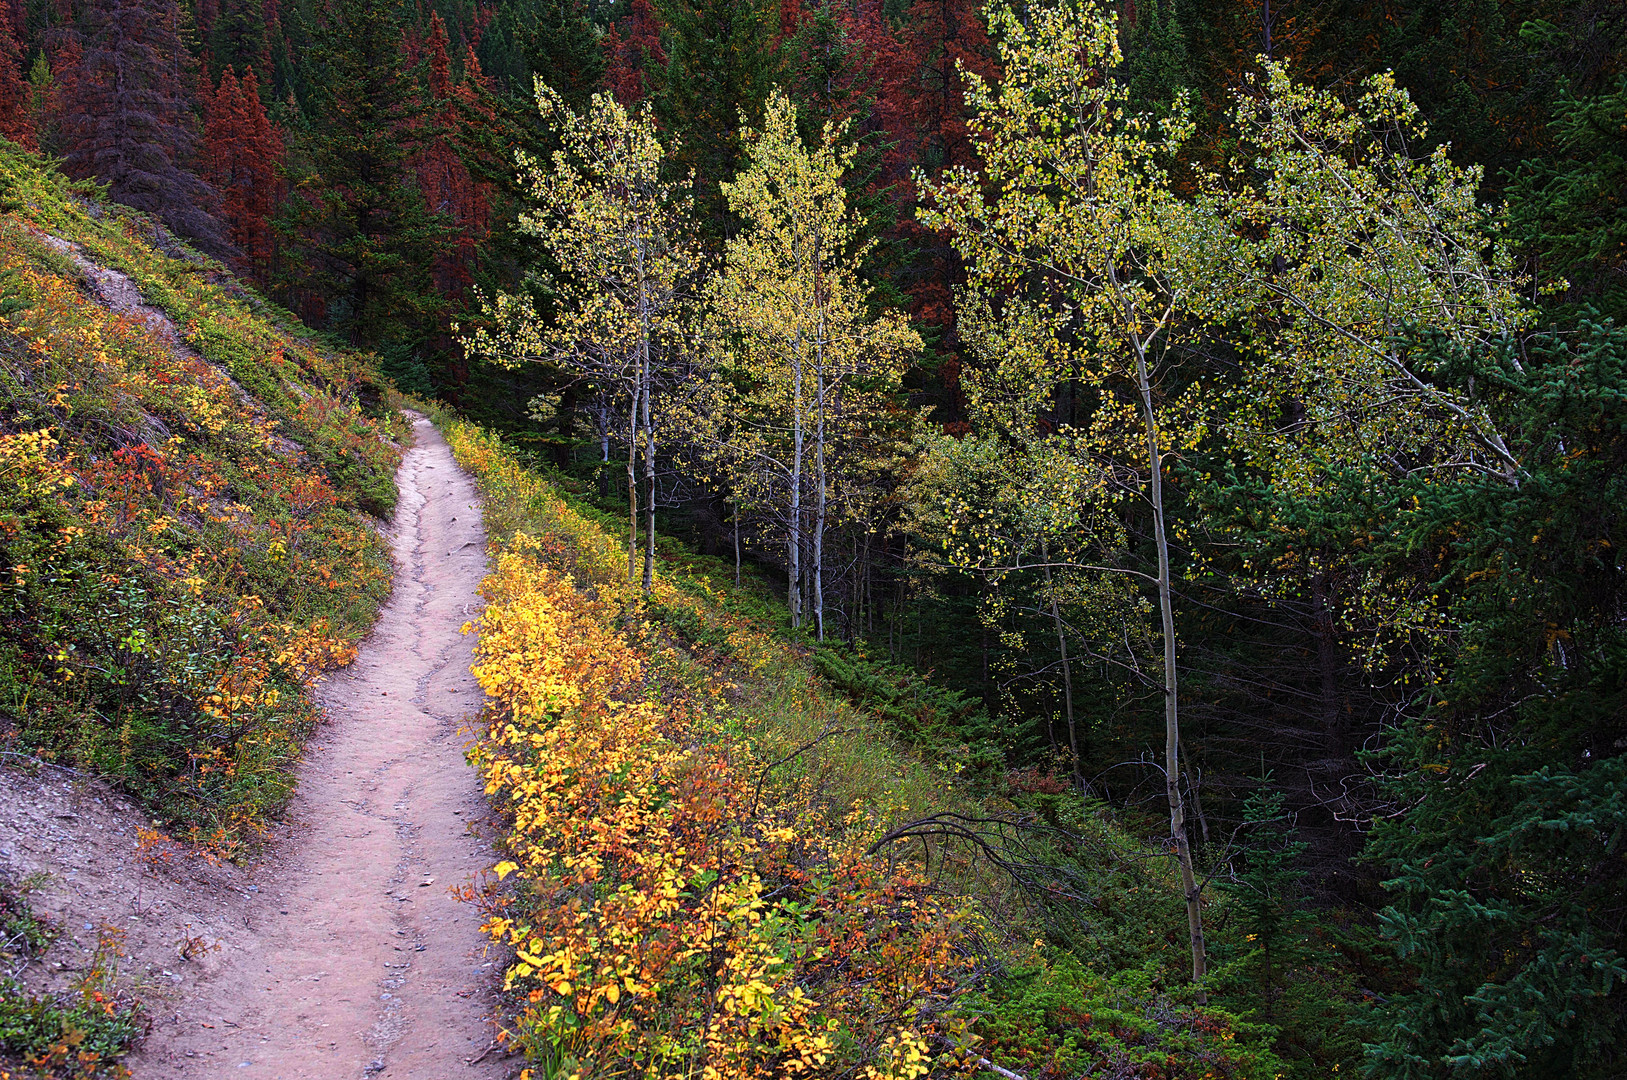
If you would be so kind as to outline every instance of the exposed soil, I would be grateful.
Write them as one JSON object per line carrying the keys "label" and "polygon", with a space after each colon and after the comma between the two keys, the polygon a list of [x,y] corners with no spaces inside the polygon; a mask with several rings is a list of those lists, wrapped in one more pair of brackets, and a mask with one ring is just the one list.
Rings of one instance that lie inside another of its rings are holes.
{"label": "exposed soil", "polygon": [[392,537],[398,567],[395,592],[354,664],[318,689],[329,720],[308,747],[286,827],[252,868],[210,865],[178,851],[164,860],[136,852],[137,810],[95,780],[0,769],[0,870],[15,882],[41,871],[51,876],[30,901],[65,930],[39,967],[45,985],[66,983],[87,965],[102,923],[125,931],[125,976],[134,981],[154,1023],[149,1037],[128,1063],[137,1080],[168,1078],[498,1078],[516,1071],[493,1044],[492,1013],[501,960],[485,954],[478,913],[450,893],[492,862],[478,777],[463,760],[467,719],[479,710],[482,696],[469,671],[473,642],[459,628],[476,613],[486,545],[475,490],[430,422],[414,415],[415,447],[408,451],[398,477],[401,495]]}
{"label": "exposed soil", "polygon": [[47,234],[41,234],[43,240],[50,246],[68,256],[85,276],[98,301],[115,313],[132,317],[145,323],[158,336],[173,347],[179,344],[180,336],[172,321],[161,309],[148,304],[135,283],[122,272],[101,266],[86,258],[75,245],[59,237]]}

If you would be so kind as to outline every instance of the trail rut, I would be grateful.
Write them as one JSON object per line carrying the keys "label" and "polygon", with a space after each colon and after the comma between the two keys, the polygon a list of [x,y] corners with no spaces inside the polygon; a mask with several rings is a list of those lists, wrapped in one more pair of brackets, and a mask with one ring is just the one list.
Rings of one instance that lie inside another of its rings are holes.
{"label": "trail rut", "polygon": [[398,567],[395,591],[353,665],[326,683],[318,694],[331,719],[309,747],[291,812],[291,833],[250,877],[255,889],[231,948],[209,974],[159,1016],[141,1052],[129,1062],[136,1079],[221,1077],[340,1080],[351,1077],[451,1080],[505,1077],[511,1070],[496,1052],[481,1058],[494,1037],[489,1017],[496,961],[484,955],[478,914],[447,891],[490,864],[491,850],[478,834],[487,812],[476,775],[463,760],[464,720],[479,710],[482,696],[469,670],[473,643],[459,628],[476,613],[486,545],[476,492],[432,424],[414,414],[416,444],[403,459],[393,544]]}

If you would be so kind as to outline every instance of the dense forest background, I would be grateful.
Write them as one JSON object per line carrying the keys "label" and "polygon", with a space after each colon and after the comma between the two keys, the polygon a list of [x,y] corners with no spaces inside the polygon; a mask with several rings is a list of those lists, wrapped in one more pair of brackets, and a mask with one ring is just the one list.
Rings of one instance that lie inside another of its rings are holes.
{"label": "dense forest background", "polygon": [[[665,181],[690,201],[700,264],[718,264],[747,221],[724,185],[749,165],[742,124],[760,129],[780,88],[809,147],[835,121],[858,276],[871,312],[902,311],[920,341],[869,407],[840,509],[819,524],[819,580],[797,569],[809,538],[708,456],[703,440],[665,431],[634,493],[670,533],[779,583],[790,569],[790,602],[832,682],[895,712],[913,737],[955,747],[978,782],[1036,796],[1104,800],[1157,834],[1165,805],[1160,640],[1151,591],[1105,585],[1082,552],[1110,533],[1114,565],[1151,582],[1168,532],[1182,684],[1181,775],[1198,862],[1212,879],[1251,897],[1268,947],[1257,969],[1264,1002],[1360,1001],[1374,1076],[1621,1076],[1627,969],[1627,722],[1621,466],[1627,457],[1627,8],[1610,0],[1447,0],[1425,4],[1314,0],[1126,0],[1113,6],[1122,59],[1112,73],[1130,111],[1191,118],[1191,134],[1162,164],[1174,196],[1200,199],[1205,176],[1252,169],[1234,100],[1260,96],[1262,57],[1305,84],[1354,100],[1368,77],[1390,70],[1428,128],[1381,135],[1389,151],[1422,161],[1437,148],[1476,173],[1477,236],[1505,251],[1528,313],[1515,333],[1470,343],[1430,316],[1409,322],[1396,347],[1420,382],[1489,416],[1518,477],[1453,473],[1421,454],[1328,459],[1313,487],[1285,485],[1226,437],[1196,437],[1166,463],[1168,530],[1133,499],[1036,525],[1010,490],[1035,484],[964,450],[991,436],[987,389],[1004,369],[966,324],[967,248],[916,213],[945,170],[982,165],[967,73],[1000,83],[1000,51],[973,0],[779,0],[445,0],[0,0],[0,133],[149,213],[344,345],[372,351],[397,385],[501,430],[584,494],[626,510],[616,478],[640,450],[616,392],[545,349],[518,365],[463,342],[503,338],[490,298],[522,293],[545,324],[570,294],[557,250],[527,221],[535,200],[515,155],[546,161],[561,145],[560,113],[537,109],[533,76],[578,112],[599,92],[650,111],[671,153]],[[1242,372],[1270,326],[1188,334],[1159,393],[1254,394]],[[1087,428],[1106,391],[1070,374],[1047,383],[1030,425],[1044,437]],[[955,500],[1005,517],[988,541],[1037,556],[998,564],[956,552],[942,508]],[[951,707],[910,702],[911,670],[955,691]],[[1293,429],[1307,397],[1286,381],[1269,423]],[[1294,989],[1295,971],[1316,973],[1316,993]],[[1337,953],[1337,978],[1309,950]]]}

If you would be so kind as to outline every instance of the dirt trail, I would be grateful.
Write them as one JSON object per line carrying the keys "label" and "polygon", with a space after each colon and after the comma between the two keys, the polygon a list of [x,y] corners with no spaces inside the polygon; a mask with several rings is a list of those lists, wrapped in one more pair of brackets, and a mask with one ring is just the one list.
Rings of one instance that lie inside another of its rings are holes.
{"label": "dirt trail", "polygon": [[492,861],[489,847],[472,830],[487,813],[476,775],[463,761],[463,720],[480,709],[481,695],[469,671],[472,643],[459,629],[477,610],[477,588],[484,569],[484,533],[473,482],[457,467],[435,427],[415,415],[416,446],[407,453],[399,475],[401,495],[393,540],[398,566],[395,592],[354,664],[322,686],[319,696],[331,719],[309,748],[291,813],[290,835],[242,887],[252,897],[218,964],[185,990],[184,999],[162,1010],[141,1052],[129,1062],[136,1080],[215,1077],[341,1080],[352,1077],[486,1080],[512,1071],[496,1052],[470,1065],[493,1041],[490,1014],[495,962],[484,954],[478,914],[447,892]]}

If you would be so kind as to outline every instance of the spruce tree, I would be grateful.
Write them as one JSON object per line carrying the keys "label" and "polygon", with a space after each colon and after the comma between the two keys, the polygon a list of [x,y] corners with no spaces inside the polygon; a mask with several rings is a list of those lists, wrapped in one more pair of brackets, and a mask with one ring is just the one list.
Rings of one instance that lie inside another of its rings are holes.
{"label": "spruce tree", "polygon": [[213,95],[204,90],[205,124],[204,140],[206,177],[222,196],[224,218],[230,230],[231,239],[251,265],[263,266],[271,253],[269,221],[279,194],[280,183],[276,170],[282,159],[282,140],[265,113],[253,67],[248,69],[240,81],[229,66],[224,72]]}
{"label": "spruce tree", "polygon": [[580,0],[507,0],[494,8],[488,24],[478,38],[479,65],[510,95],[525,100],[532,112],[533,76],[553,88],[574,109],[585,107],[605,68],[605,59],[597,34]]}
{"label": "spruce tree", "polygon": [[77,45],[80,55],[61,119],[66,172],[75,177],[93,177],[106,183],[111,199],[157,216],[170,228],[212,254],[225,255],[233,251],[215,214],[217,194],[191,170],[198,135],[190,98],[195,75],[194,62],[184,43],[186,23],[176,0],[93,0],[83,14]]}
{"label": "spruce tree", "polygon": [[1125,57],[1124,74],[1131,102],[1140,108],[1162,115],[1170,109],[1179,91],[1186,86],[1187,51],[1185,37],[1177,12],[1175,0],[1147,0],[1134,8],[1134,18],[1120,23],[1121,41]]}
{"label": "spruce tree", "polygon": [[417,186],[409,180],[412,157],[424,141],[425,102],[406,64],[399,6],[386,0],[332,0],[320,15],[321,32],[313,36],[306,67],[311,96],[304,125],[294,133],[290,170],[293,192],[278,227],[290,240],[295,260],[288,284],[326,299],[326,323],[361,348],[423,333],[441,306],[430,285],[430,270],[447,241],[448,223],[427,208]]}
{"label": "spruce tree", "polygon": [[665,130],[677,136],[680,145],[672,158],[680,174],[693,171],[696,208],[703,230],[715,239],[730,231],[731,216],[718,184],[736,175],[745,159],[740,126],[758,124],[766,100],[780,73],[779,50],[774,41],[778,12],[762,0],[662,0],[661,13],[668,26],[668,61],[655,80],[654,108]]}
{"label": "spruce tree", "polygon": [[225,0],[208,30],[206,41],[210,75],[218,80],[220,74],[227,66],[241,72],[251,66],[262,72],[271,71],[271,32],[262,0]]}
{"label": "spruce tree", "polygon": [[1253,947],[1244,964],[1255,969],[1266,1020],[1274,1020],[1281,973],[1305,960],[1302,939],[1307,919],[1299,909],[1302,880],[1306,874],[1295,865],[1308,845],[1296,839],[1291,814],[1284,808],[1284,794],[1272,786],[1271,774],[1265,771],[1256,790],[1245,800],[1238,838],[1240,850],[1233,863],[1233,877],[1219,882],[1219,888],[1233,896]]}
{"label": "spruce tree", "polygon": [[22,51],[19,38],[9,5],[0,5],[0,135],[31,149],[35,146],[34,127],[30,113],[31,92],[29,84],[22,75]]}

